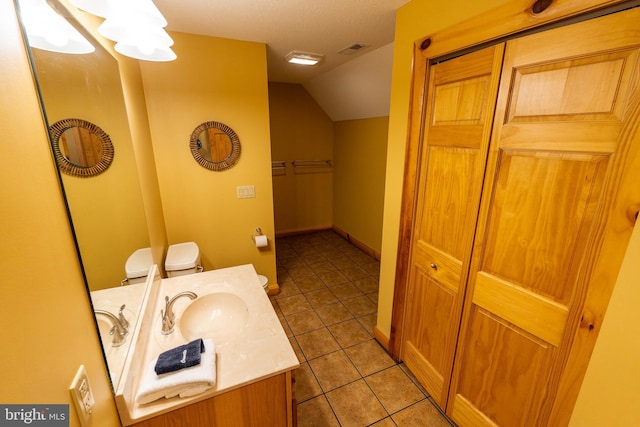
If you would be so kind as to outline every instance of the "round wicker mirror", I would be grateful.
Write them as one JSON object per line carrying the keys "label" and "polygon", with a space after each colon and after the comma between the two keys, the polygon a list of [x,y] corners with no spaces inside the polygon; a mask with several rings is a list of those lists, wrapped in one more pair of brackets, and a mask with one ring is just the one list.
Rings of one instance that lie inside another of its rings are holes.
{"label": "round wicker mirror", "polygon": [[114,147],[108,135],[98,126],[90,122],[80,119],[71,118],[58,121],[49,127],[55,157],[60,170],[69,175],[80,177],[88,177],[95,176],[105,171],[112,163],[114,156]]}
{"label": "round wicker mirror", "polygon": [[240,156],[241,147],[239,139],[236,133],[228,126],[222,123],[210,121],[202,123],[192,132],[190,140],[190,149],[194,158],[200,165],[209,170],[220,171],[228,169],[234,166],[237,162]]}

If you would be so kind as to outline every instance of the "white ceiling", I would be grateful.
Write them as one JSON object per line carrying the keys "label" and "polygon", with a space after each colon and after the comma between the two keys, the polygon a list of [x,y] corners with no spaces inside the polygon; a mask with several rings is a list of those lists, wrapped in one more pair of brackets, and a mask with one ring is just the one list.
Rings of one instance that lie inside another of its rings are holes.
{"label": "white ceiling", "polygon": [[[267,60],[269,82],[299,83],[304,85],[334,121],[387,115],[391,81],[392,42],[394,37],[395,10],[410,0],[153,0],[169,23],[167,30],[263,43],[267,44]],[[285,55],[292,50],[319,53],[326,56],[321,63],[313,67],[306,67],[287,63],[284,59]],[[344,55],[337,52],[355,43],[369,46],[352,55]],[[386,105],[379,105],[381,99],[386,99]]]}

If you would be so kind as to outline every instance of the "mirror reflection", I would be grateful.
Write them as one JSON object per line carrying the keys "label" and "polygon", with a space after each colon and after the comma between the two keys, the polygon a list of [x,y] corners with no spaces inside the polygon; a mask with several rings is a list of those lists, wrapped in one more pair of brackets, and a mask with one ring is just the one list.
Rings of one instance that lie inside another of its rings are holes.
{"label": "mirror reflection", "polygon": [[[86,123],[94,124],[108,136],[117,155],[103,172],[90,178],[64,173],[61,178],[81,261],[94,309],[108,311],[117,318],[123,304],[122,312],[133,329],[138,317],[140,304],[146,283],[126,286],[121,285],[126,276],[125,265],[132,254],[141,248],[149,248],[150,242],[122,88],[118,62],[92,38],[96,51],[90,54],[72,55],[31,48],[33,67],[47,122],[57,123],[73,117],[83,121],[75,126],[60,126],[58,140],[60,156],[69,163],[79,161],[80,150],[71,148],[79,139],[88,140],[82,129]],[[131,339],[129,334],[120,345],[114,346],[111,335],[104,336],[103,347],[114,387],[116,388]],[[113,318],[99,313],[99,326],[113,329]],[[81,156],[104,159],[106,150],[101,153],[99,149]],[[104,144],[104,138],[94,139],[89,135],[89,145],[96,145],[99,139]],[[67,16],[68,21],[80,29],[78,23]],[[96,160],[86,160],[89,165]]]}
{"label": "mirror reflection", "polygon": [[108,135],[97,125],[81,119],[65,119],[50,125],[50,135],[56,161],[61,171],[70,175],[88,177],[97,175],[105,171],[112,163],[114,156],[114,148]]}
{"label": "mirror reflection", "polygon": [[203,123],[197,127],[192,133],[190,141],[190,149],[195,160],[202,166],[208,169],[218,171],[229,169],[237,163],[240,155],[240,141],[235,131],[225,124],[218,122],[211,121]]}

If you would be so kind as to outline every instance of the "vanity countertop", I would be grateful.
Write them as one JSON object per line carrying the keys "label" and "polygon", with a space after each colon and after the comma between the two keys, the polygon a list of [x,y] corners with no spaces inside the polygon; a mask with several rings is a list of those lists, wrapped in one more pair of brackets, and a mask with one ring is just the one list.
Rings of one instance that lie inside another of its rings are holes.
{"label": "vanity countertop", "polygon": [[[130,352],[133,360],[128,363],[123,374],[123,385],[116,391],[116,401],[123,424],[128,425],[168,412],[297,368],[299,362],[253,266],[249,264],[239,266],[159,280],[149,285],[156,288],[151,290],[135,349]],[[189,342],[180,332],[180,317],[185,309],[192,301],[187,298],[178,298],[173,306],[173,310],[176,315],[176,329],[171,335],[162,335],[160,310],[164,308],[165,295],[171,297],[183,291],[193,291],[200,297],[208,294],[221,292],[234,294],[242,299],[248,307],[248,317],[245,327],[236,336],[214,337],[216,349],[216,385],[202,394],[187,398],[165,398],[143,405],[136,403],[135,396],[140,382],[156,357],[164,351]]]}
{"label": "vanity countertop", "polygon": [[[120,308],[123,304],[126,306],[123,312],[126,319],[131,323],[130,328],[135,328],[135,324],[144,296],[146,283],[139,283],[130,285],[104,289],[93,291],[90,294],[94,310],[105,310],[117,316]],[[111,343],[112,339],[108,330],[112,326],[110,321],[99,315],[97,319],[103,350],[105,354],[111,379],[114,389],[117,388],[125,361],[127,355],[129,350],[132,334],[127,334],[124,344],[114,348]]]}

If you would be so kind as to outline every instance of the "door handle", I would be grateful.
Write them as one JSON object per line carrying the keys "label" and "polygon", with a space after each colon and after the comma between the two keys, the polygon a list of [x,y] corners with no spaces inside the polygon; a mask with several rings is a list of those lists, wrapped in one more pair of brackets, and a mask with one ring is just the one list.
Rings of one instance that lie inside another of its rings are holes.
{"label": "door handle", "polygon": [[433,263],[430,263],[430,268],[434,269],[432,270],[437,270],[438,268],[437,264]]}

